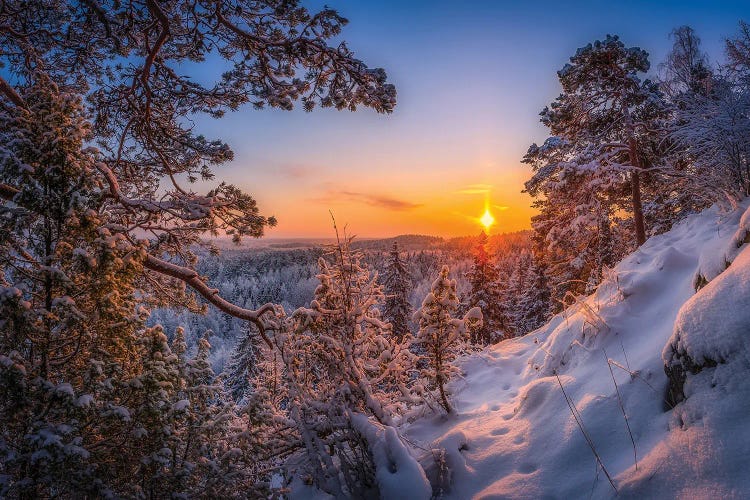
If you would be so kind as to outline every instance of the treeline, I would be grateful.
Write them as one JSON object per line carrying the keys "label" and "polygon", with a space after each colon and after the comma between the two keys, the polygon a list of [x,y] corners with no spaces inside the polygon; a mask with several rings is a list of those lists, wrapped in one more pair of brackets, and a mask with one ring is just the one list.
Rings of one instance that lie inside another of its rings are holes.
{"label": "treeline", "polygon": [[[429,291],[443,265],[448,265],[456,282],[460,312],[481,303],[478,295],[490,288],[495,309],[481,306],[489,325],[483,328],[488,332],[475,341],[482,345],[526,333],[544,323],[551,310],[549,302],[539,306],[539,311],[529,311],[532,292],[544,295],[544,283],[537,282],[537,287],[528,286],[536,277],[531,276],[537,270],[532,256],[530,232],[524,231],[498,235],[444,239],[419,236],[409,236],[380,240],[352,241],[352,247],[362,251],[362,261],[378,278],[378,282],[386,287],[386,301],[382,308],[394,299],[394,292],[389,290],[389,280],[399,279],[398,295],[408,310],[405,325],[396,328],[416,333],[417,324],[411,317]],[[318,284],[318,261],[324,251],[322,246],[299,249],[227,249],[217,255],[200,251],[197,269],[228,301],[254,310],[266,303],[280,304],[288,312],[309,305]],[[209,306],[200,315],[187,309],[179,310],[170,307],[153,309],[149,318],[149,325],[162,325],[168,333],[180,327],[184,330],[190,352],[196,349],[199,341],[207,332],[212,346],[210,359],[214,370],[222,372],[234,346],[246,335],[247,323]],[[394,278],[392,270],[393,247],[400,261],[398,276]],[[492,276],[481,277],[489,262],[497,272]],[[474,289],[470,276],[477,273],[476,277],[485,282]],[[476,257],[482,251],[484,262],[476,263]],[[497,320],[491,319],[493,312],[502,316]],[[404,252],[402,244],[411,250]]]}

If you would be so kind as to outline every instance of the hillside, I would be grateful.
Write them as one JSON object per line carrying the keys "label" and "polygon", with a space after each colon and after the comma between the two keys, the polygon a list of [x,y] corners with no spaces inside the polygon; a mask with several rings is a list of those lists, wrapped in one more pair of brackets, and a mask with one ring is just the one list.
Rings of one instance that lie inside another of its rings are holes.
{"label": "hillside", "polygon": [[[750,329],[750,245],[746,245],[750,212],[747,202],[731,213],[720,213],[715,207],[687,219],[667,233],[654,237],[615,267],[593,295],[572,306],[538,330],[522,338],[507,341],[463,361],[464,377],[451,384],[457,415],[420,419],[404,429],[407,439],[423,450],[420,460],[435,491],[447,498],[606,498],[616,496],[627,498],[747,498],[750,494],[750,428],[745,424],[750,413],[750,353],[746,337]],[[670,392],[664,364],[668,362],[673,383]],[[599,466],[587,439],[596,451],[607,473]]]}

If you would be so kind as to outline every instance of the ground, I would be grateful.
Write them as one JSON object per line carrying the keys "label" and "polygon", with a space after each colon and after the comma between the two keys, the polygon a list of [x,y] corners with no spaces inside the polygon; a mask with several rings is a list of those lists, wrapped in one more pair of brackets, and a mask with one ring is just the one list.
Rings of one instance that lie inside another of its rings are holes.
{"label": "ground", "polygon": [[[616,496],[627,498],[747,498],[750,494],[750,432],[746,423],[750,410],[750,355],[744,341],[750,330],[750,253],[745,246],[748,202],[734,210],[711,209],[687,219],[667,233],[652,238],[610,272],[595,294],[570,307],[534,333],[501,344],[461,361],[464,376],[450,384],[457,414],[446,416],[428,416],[402,428],[407,440],[412,443],[434,489],[446,498],[607,498]],[[672,408],[665,400],[668,382],[664,366],[686,358],[705,362],[698,373],[687,373],[684,389],[686,399]],[[698,274],[710,281],[705,287],[694,290]],[[669,355],[676,350],[682,353],[682,358]]]}

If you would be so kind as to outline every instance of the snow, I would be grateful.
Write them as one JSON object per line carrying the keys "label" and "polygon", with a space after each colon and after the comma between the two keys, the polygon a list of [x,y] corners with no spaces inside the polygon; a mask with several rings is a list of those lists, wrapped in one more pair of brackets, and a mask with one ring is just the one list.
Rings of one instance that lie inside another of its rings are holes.
{"label": "snow", "polygon": [[63,395],[71,397],[74,397],[74,391],[72,385],[69,383],[61,383],[56,386],[55,390],[57,394]]}
{"label": "snow", "polygon": [[93,404],[94,400],[93,396],[90,394],[86,394],[79,396],[76,400],[75,405],[79,407],[85,407],[90,405]]}
{"label": "snow", "polygon": [[173,410],[178,412],[183,411],[187,408],[188,408],[190,404],[190,400],[182,399],[184,400],[180,400],[173,404],[172,408]]}
{"label": "snow", "polygon": [[381,498],[407,498],[411,500],[429,499],[431,495],[431,489],[422,469],[415,459],[411,455],[407,447],[400,439],[394,427],[379,425],[361,414],[351,414],[351,420],[352,424],[368,442],[376,469],[375,473],[380,491]]}
{"label": "snow", "polygon": [[[407,439],[423,451],[419,459],[435,491],[447,498],[610,498],[616,496],[626,498],[747,498],[750,493],[750,430],[745,422],[750,411],[750,352],[747,340],[750,329],[750,245],[740,245],[750,214],[747,199],[737,210],[725,214],[715,207],[685,220],[669,232],[652,238],[614,268],[592,296],[582,299],[532,334],[504,342],[461,361],[464,376],[449,384],[456,414],[429,416],[401,427]],[[673,352],[696,359],[711,359],[719,363],[686,376],[685,400],[670,410],[664,401],[668,380],[664,371],[665,363],[679,362]],[[606,478],[566,400],[567,395],[614,486]],[[696,292],[693,283],[700,272],[710,283]]]}

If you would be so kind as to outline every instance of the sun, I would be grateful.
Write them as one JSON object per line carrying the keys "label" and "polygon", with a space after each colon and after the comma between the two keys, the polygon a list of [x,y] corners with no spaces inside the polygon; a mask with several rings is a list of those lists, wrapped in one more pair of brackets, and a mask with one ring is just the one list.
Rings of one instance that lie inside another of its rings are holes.
{"label": "sun", "polygon": [[489,208],[486,208],[484,214],[479,218],[479,222],[483,225],[488,232],[490,228],[495,222],[495,218],[490,211]]}

